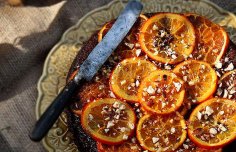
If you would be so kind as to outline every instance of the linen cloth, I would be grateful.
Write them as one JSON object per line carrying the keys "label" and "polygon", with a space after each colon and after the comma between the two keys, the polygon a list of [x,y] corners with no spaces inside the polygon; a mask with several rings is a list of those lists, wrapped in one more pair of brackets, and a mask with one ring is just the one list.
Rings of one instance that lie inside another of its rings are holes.
{"label": "linen cloth", "polygon": [[[22,152],[32,152],[45,151],[41,144],[32,142],[29,138],[28,135],[35,122],[35,109],[37,94],[37,82],[42,73],[43,65],[45,59],[51,48],[58,42],[65,30],[66,30],[77,22],[85,14],[94,9],[106,4],[111,0],[70,0],[66,1],[56,0],[27,0],[25,6],[16,7],[12,7],[6,4],[5,0],[0,0],[0,152]],[[211,0],[214,2],[229,11],[236,13],[236,0]]]}

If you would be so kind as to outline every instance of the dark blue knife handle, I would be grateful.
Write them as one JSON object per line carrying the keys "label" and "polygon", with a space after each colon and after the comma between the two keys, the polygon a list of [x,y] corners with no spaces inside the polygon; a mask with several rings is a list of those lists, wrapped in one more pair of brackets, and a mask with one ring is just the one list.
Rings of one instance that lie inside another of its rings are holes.
{"label": "dark blue knife handle", "polygon": [[70,100],[78,85],[74,80],[73,80],[69,82],[59,94],[52,103],[46,110],[37,122],[33,130],[30,135],[29,134],[31,140],[35,141],[39,141],[47,134],[49,130],[53,125],[66,106],[67,106],[70,101]]}

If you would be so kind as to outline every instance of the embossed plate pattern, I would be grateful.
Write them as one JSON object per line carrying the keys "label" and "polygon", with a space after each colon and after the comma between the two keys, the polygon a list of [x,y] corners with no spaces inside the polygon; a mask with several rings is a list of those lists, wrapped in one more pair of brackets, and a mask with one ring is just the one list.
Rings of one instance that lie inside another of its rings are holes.
{"label": "embossed plate pattern", "polygon": [[[117,17],[123,6],[119,0],[116,0],[103,7],[94,10],[89,13],[79,20],[77,24],[73,26],[64,33],[61,39],[49,53],[44,66],[43,73],[38,83],[38,96],[36,110],[36,114],[37,120],[47,107],[53,100],[56,96],[60,89],[64,86],[66,78],[67,73],[72,62],[77,53],[81,47],[83,42],[85,41],[97,30],[106,22]],[[232,41],[236,44],[236,18],[233,14],[226,11],[212,3],[206,0],[190,0],[186,1],[180,0],[140,0],[144,3],[144,8],[143,13],[160,12],[177,12],[175,13],[193,12],[205,16],[214,22],[219,24],[225,28],[228,32]],[[58,151],[71,152],[78,151],[73,141],[72,136],[68,131],[66,124],[66,117],[64,112],[53,126],[46,137],[42,141],[44,146],[47,151]],[[123,4],[127,3],[127,1],[123,1]]]}

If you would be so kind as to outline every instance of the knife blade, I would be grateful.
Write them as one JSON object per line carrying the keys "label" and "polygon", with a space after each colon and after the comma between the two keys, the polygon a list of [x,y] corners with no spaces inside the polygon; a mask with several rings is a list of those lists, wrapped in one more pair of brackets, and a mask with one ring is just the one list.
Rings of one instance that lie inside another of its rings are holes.
{"label": "knife blade", "polygon": [[44,137],[55,122],[64,109],[68,104],[71,97],[79,85],[82,79],[84,79],[89,82],[97,72],[116,48],[124,38],[135,23],[141,12],[143,7],[141,3],[135,0],[129,2],[128,3],[115,22],[111,28],[101,41],[91,52],[86,59],[79,68],[79,70],[73,80],[68,83],[42,115],[38,121],[37,121],[33,130],[29,136],[31,140],[36,141],[40,141]]}
{"label": "knife blade", "polygon": [[[141,11],[141,6],[139,2],[133,1],[130,4],[129,2],[127,6],[124,10],[120,15],[117,20],[106,35],[104,37],[100,43],[96,46],[83,63],[80,68],[80,70],[75,77],[75,81],[78,81],[82,77],[89,81],[93,78],[93,77],[111,54],[120,43],[127,34],[132,26],[134,24],[138,17],[137,15],[139,15]],[[140,8],[138,9],[131,9],[133,8]]]}

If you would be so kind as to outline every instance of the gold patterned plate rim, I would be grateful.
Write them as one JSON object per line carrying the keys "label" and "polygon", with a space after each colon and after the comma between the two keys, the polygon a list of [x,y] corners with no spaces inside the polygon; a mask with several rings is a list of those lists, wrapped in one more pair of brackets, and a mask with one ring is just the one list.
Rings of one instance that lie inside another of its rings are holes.
{"label": "gold patterned plate rim", "polygon": [[[44,98],[49,94],[43,88],[43,83],[48,83],[44,81],[52,74],[49,72],[50,64],[53,62],[52,59],[53,56],[60,51],[60,47],[64,44],[71,43],[71,39],[81,46],[83,41],[87,39],[81,39],[76,36],[70,38],[70,34],[77,30],[78,33],[82,35],[86,34],[87,36],[92,34],[97,29],[98,25],[92,27],[87,27],[91,30],[87,30],[82,31],[81,28],[85,22],[90,17],[99,13],[110,13],[113,18],[119,14],[119,11],[114,13],[114,8],[118,8],[118,10],[121,10],[123,5],[120,0],[114,0],[106,5],[93,10],[88,13],[78,21],[75,25],[70,28],[63,34],[61,39],[52,49],[49,53],[45,61],[42,74],[38,82],[37,88],[38,90],[38,97],[36,102],[36,106],[35,113],[36,111],[36,116],[37,120],[51,101],[45,102]],[[216,19],[221,16],[228,19],[218,22],[220,25],[225,26],[227,30],[230,34],[232,40],[236,43],[236,35],[234,30],[236,30],[236,17],[234,14],[227,11],[221,8],[215,4],[207,0],[191,0],[184,2],[181,0],[172,1],[174,0],[166,0],[158,1],[158,5],[159,6],[155,5],[150,8],[145,10],[145,7],[157,2],[154,0],[141,0],[144,4],[144,12],[158,12],[164,8],[170,11],[176,11],[176,7],[168,7],[170,6],[179,5],[182,10],[188,12],[187,7],[182,9],[182,5],[190,6],[191,3],[198,3],[210,8],[218,13],[216,17],[211,15],[211,17]],[[57,126],[57,124],[61,123],[66,126],[65,119],[64,122],[62,117],[55,123],[54,129],[59,129],[59,134],[57,133],[54,135],[61,139],[56,142],[57,143],[51,142],[46,142],[47,140],[50,141],[50,137],[48,134],[42,141],[44,148],[48,151],[57,151],[55,150],[64,151],[78,151],[72,141],[67,139],[71,137],[65,133],[63,133],[63,129],[60,128],[60,125]],[[59,88],[59,84],[55,83],[51,85],[57,86],[57,90],[55,91],[53,95],[56,96]],[[64,149],[59,146],[63,139],[67,141],[63,143]],[[66,74],[71,64],[67,64],[67,71],[64,71],[64,74]],[[103,23],[98,26],[100,26],[110,19],[99,21]],[[76,56],[76,50],[72,55],[71,60]],[[192,12],[195,11],[197,12],[199,10],[194,10],[194,8],[190,8]],[[66,78],[60,75],[57,77],[63,77],[64,83]],[[69,58],[69,56],[64,56],[61,58]],[[165,7],[161,7],[167,4],[169,5]],[[197,8],[203,6],[193,6]],[[80,48],[74,47],[78,51]],[[128,1],[122,1],[125,3]],[[53,100],[51,99],[45,99],[48,100]],[[202,15],[204,14],[198,13]],[[235,35],[231,34],[234,33]],[[96,19],[97,18],[91,18]]]}

